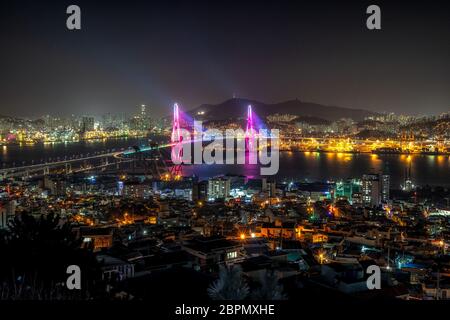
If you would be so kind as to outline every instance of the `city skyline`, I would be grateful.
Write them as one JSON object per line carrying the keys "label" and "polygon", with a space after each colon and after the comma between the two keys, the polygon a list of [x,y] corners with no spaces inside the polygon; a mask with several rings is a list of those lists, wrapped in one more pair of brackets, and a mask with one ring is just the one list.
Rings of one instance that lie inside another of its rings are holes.
{"label": "city skyline", "polygon": [[[171,116],[171,110],[168,109],[163,111],[156,107],[146,104],[135,104],[125,111],[112,111],[98,112],[94,111],[78,112],[73,112],[68,114],[59,112],[37,114],[33,115],[27,114],[17,116],[6,113],[0,115],[0,117],[32,121],[45,119],[49,117],[55,119],[64,119],[88,117],[92,117],[96,120],[102,121],[105,116],[119,116],[124,119],[142,116],[142,108],[145,108],[146,117],[149,119],[169,119]],[[421,119],[446,117],[450,112],[450,110],[434,113],[429,113],[423,112],[414,114],[389,111],[373,111],[366,109],[349,108],[340,106],[320,104],[312,101],[302,101],[297,98],[290,100],[284,100],[271,104],[267,104],[256,100],[243,97],[232,97],[216,104],[204,103],[198,106],[191,108],[186,108],[185,111],[191,113],[204,107],[213,108],[220,106],[234,100],[238,101],[238,104],[245,104],[246,101],[251,101],[263,105],[275,105],[297,101],[303,103],[325,107],[338,108],[351,111],[362,111],[372,115],[365,117],[370,118],[378,116],[383,116],[392,115],[420,120]],[[278,116],[282,115],[289,116],[293,116],[288,112],[280,112],[275,108],[269,111],[269,116]],[[309,117],[311,114],[301,114],[301,111],[294,113],[299,113],[303,116]],[[230,116],[230,120],[235,118],[235,116]],[[180,104],[174,101],[171,106],[174,104]],[[203,115],[197,112],[197,115]],[[224,119],[215,119],[219,121]],[[154,112],[156,109],[156,115]],[[344,120],[346,117],[342,117]],[[212,117],[210,120],[214,120]]]}
{"label": "city skyline", "polygon": [[[407,314],[401,309],[430,306],[435,310],[442,300],[450,301],[450,41],[450,1],[339,1],[250,0],[237,2],[113,0],[2,0],[0,10],[0,178],[0,306],[12,306],[14,311],[46,309],[45,315],[74,311],[92,315],[83,306],[93,306],[105,319],[130,318],[135,310],[163,314],[161,319],[265,317],[286,319],[310,309],[318,316],[380,311],[380,318]],[[65,312],[54,312],[59,305]]]}
{"label": "city skyline", "polygon": [[147,4],[138,0],[124,9],[121,1],[96,2],[78,1],[82,14],[82,30],[69,31],[65,27],[67,1],[34,3],[19,1],[4,1],[1,6],[2,34],[6,40],[0,56],[3,71],[0,77],[0,114],[35,117],[45,114],[131,112],[135,105],[147,104],[158,117],[169,113],[173,102],[181,102],[187,110],[205,103],[218,103],[234,96],[251,98],[268,103],[294,99],[351,108],[411,114],[431,113],[436,115],[449,110],[450,49],[447,41],[450,25],[445,13],[449,11],[447,2],[437,1],[431,4],[379,3],[382,13],[382,30],[369,31],[365,28],[367,1],[341,3],[323,2],[319,4],[286,2],[261,4],[251,1],[242,4],[234,3],[177,2],[175,6],[158,3]]}

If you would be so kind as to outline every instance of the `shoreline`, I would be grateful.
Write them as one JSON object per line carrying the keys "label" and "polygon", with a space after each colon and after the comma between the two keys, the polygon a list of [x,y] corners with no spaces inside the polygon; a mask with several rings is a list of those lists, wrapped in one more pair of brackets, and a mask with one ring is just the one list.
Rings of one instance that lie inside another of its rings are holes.
{"label": "shoreline", "polygon": [[402,151],[396,152],[391,152],[369,151],[339,151],[317,150],[297,150],[282,149],[278,150],[281,152],[310,153],[321,153],[344,154],[363,154],[386,155],[431,155],[450,156],[450,152],[400,152]]}

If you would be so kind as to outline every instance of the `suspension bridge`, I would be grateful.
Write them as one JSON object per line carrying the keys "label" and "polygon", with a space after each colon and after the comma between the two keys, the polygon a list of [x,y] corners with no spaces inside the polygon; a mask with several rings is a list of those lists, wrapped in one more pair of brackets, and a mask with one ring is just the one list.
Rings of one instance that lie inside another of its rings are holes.
{"label": "suspension bridge", "polygon": [[[25,179],[53,174],[63,174],[67,175],[77,173],[97,171],[120,171],[138,172],[158,178],[165,176],[180,176],[182,173],[182,164],[174,164],[180,163],[183,156],[183,149],[179,148],[175,150],[174,146],[180,143],[190,143],[193,141],[183,141],[183,137],[181,133],[181,122],[179,106],[175,103],[173,109],[172,134],[171,132],[170,142],[158,144],[156,142],[146,146],[132,146],[127,149],[115,150],[108,150],[105,152],[58,157],[53,161],[49,160],[36,163],[17,165],[6,167],[5,162],[0,170],[0,179],[20,178]],[[245,135],[246,143],[251,147],[256,136],[256,132],[254,124],[252,107],[248,105],[247,112],[247,118]],[[187,119],[183,119],[185,123]]]}

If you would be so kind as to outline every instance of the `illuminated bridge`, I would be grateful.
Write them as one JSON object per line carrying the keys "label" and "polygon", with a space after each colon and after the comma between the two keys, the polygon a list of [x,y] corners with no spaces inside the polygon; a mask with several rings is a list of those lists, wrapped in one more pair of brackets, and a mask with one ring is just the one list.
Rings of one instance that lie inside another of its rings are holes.
{"label": "illuminated bridge", "polygon": [[[17,166],[6,167],[4,163],[0,171],[0,179],[15,178],[29,178],[52,174],[69,174],[93,171],[116,172],[120,170],[130,172],[139,172],[151,175],[158,178],[163,175],[178,176],[182,173],[181,165],[175,165],[169,160],[168,151],[172,151],[172,159],[180,160],[183,156],[182,149],[178,150],[174,155],[174,146],[179,143],[190,143],[193,141],[182,141],[180,114],[178,104],[174,104],[173,113],[172,131],[171,138],[169,143],[158,144],[154,143],[146,146],[136,146],[117,151],[113,150],[108,150],[102,153],[59,157],[52,161],[52,159],[38,163],[24,164]],[[254,141],[256,134],[253,119],[253,112],[251,106],[248,106],[247,113],[247,124],[245,134],[246,141]]]}
{"label": "illuminated bridge", "polygon": [[[54,174],[69,174],[89,171],[100,170],[104,171],[113,169],[117,170],[126,168],[128,171],[135,167],[133,163],[147,161],[154,161],[154,152],[165,148],[169,148],[171,144],[156,145],[141,147],[133,147],[129,149],[117,151],[111,151],[97,154],[82,156],[75,156],[54,161],[49,161],[27,165],[9,167],[0,169],[0,177],[4,179],[20,177],[29,178],[35,176]],[[158,151],[158,156],[160,156]]]}

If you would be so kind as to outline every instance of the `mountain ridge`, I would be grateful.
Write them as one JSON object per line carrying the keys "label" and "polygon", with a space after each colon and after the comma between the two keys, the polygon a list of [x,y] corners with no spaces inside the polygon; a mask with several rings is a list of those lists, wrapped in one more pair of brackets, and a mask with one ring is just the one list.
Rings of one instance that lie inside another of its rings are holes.
{"label": "mountain ridge", "polygon": [[308,102],[304,102],[297,99],[268,104],[255,100],[243,98],[232,98],[218,104],[203,104],[196,108],[187,111],[187,113],[194,117],[201,115],[201,118],[205,120],[224,120],[232,118],[242,118],[246,116],[247,106],[250,104],[255,113],[262,118],[272,114],[290,114],[300,116],[307,116],[316,117],[331,121],[335,121],[344,118],[350,118],[357,121],[360,121],[369,116],[377,115],[378,113],[363,109],[355,109],[336,106],[331,106]]}

